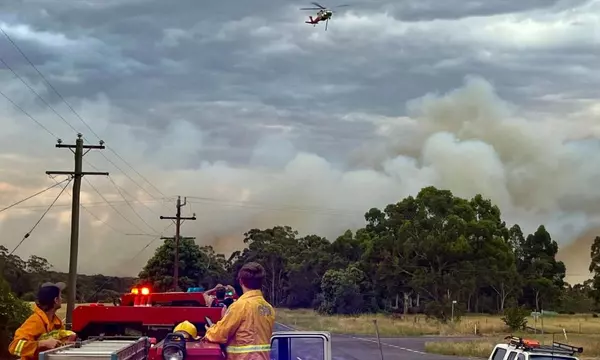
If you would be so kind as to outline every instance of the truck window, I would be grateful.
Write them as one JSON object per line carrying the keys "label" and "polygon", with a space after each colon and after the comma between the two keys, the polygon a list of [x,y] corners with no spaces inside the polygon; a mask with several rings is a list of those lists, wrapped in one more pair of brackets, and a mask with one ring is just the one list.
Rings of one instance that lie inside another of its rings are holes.
{"label": "truck window", "polygon": [[507,359],[508,360],[514,360],[517,354],[515,351],[511,351],[509,354],[509,355]]}
{"label": "truck window", "polygon": [[[493,354],[492,359],[493,360],[503,360],[504,357],[507,351],[506,349],[500,348],[496,348]],[[538,359],[541,360],[543,359]]]}
{"label": "truck window", "polygon": [[577,358],[569,356],[551,355],[538,355],[530,354],[529,356],[530,360],[576,360]]}
{"label": "truck window", "polygon": [[519,354],[517,358],[517,360],[525,360],[525,356],[523,354]]}

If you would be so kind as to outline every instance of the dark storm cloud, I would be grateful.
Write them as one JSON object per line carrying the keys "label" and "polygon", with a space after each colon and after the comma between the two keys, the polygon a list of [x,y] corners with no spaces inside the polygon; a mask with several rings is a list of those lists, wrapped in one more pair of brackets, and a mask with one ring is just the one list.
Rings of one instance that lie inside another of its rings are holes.
{"label": "dark storm cloud", "polygon": [[[159,132],[167,128],[171,122],[187,121],[207,135],[202,160],[224,159],[236,163],[248,162],[252,148],[265,132],[264,125],[281,125],[291,128],[292,140],[301,148],[308,148],[322,155],[337,157],[353,148],[354,142],[372,137],[373,125],[368,122],[345,122],[342,117],[351,112],[396,116],[404,114],[406,101],[431,91],[443,92],[455,87],[466,74],[479,74],[493,81],[501,95],[515,102],[524,103],[523,96],[536,97],[548,92],[564,92],[581,97],[593,89],[595,81],[581,84],[581,72],[592,68],[595,60],[584,45],[575,42],[562,45],[568,52],[501,45],[496,50],[470,38],[477,37],[477,25],[462,23],[450,28],[457,31],[449,35],[442,24],[422,21],[434,19],[452,19],[529,11],[551,14],[581,4],[585,1],[533,0],[510,2],[499,0],[475,1],[374,1],[352,2],[353,16],[361,16],[359,24],[340,15],[333,21],[329,32],[303,24],[305,14],[297,10],[303,1],[199,2],[194,0],[166,1],[77,1],[34,0],[0,3],[1,21],[22,36],[19,43],[35,64],[39,65],[65,96],[89,98],[102,94],[124,111],[123,117],[111,120]],[[31,79],[35,74],[3,38],[0,47],[6,60]],[[15,27],[29,25],[29,36]],[[138,132],[137,137],[151,140],[153,136]],[[480,53],[487,50],[493,54],[490,58],[482,57]],[[382,18],[383,11],[394,17]],[[424,22],[416,28],[410,24]]]}

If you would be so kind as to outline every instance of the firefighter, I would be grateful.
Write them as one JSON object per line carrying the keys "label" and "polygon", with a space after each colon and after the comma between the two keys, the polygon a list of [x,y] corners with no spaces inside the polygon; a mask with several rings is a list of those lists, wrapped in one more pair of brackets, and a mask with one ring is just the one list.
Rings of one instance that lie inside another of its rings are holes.
{"label": "firefighter", "polygon": [[20,357],[23,360],[28,360],[37,359],[37,355],[41,351],[52,349],[62,345],[63,341],[68,340],[74,340],[76,334],[66,330],[62,321],[56,314],[56,311],[61,308],[61,293],[66,287],[65,283],[60,282],[55,284],[51,283],[44,283],[38,291],[36,303],[33,310],[33,314],[16,330],[13,341],[9,344],[9,351],[12,355]]}
{"label": "firefighter", "polygon": [[221,320],[207,329],[204,339],[207,341],[224,345],[228,360],[270,360],[270,339],[273,331],[275,319],[275,312],[272,306],[265,300],[261,291],[265,275],[265,270],[259,263],[251,262],[244,265],[238,273],[238,279],[243,291],[243,295],[229,307]]}
{"label": "firefighter", "polygon": [[200,338],[197,334],[197,328],[190,322],[186,320],[177,325],[174,329],[173,332],[182,334],[186,340],[199,340]]}
{"label": "firefighter", "polygon": [[231,285],[223,286],[222,284],[218,284],[218,285],[211,289],[204,292],[205,302],[209,307],[223,307],[223,305],[230,305],[231,303],[230,301],[226,301],[226,295],[228,291],[234,294],[235,290]]}

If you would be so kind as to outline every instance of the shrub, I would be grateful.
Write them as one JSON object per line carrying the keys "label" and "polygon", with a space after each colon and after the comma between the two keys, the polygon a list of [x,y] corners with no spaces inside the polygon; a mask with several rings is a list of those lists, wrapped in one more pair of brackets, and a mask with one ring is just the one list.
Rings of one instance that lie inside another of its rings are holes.
{"label": "shrub", "polygon": [[527,324],[527,318],[529,311],[522,307],[512,307],[504,309],[504,317],[502,317],[502,321],[513,331],[521,330],[525,328]]}
{"label": "shrub", "polygon": [[7,358],[10,356],[8,352],[8,347],[16,329],[33,313],[30,304],[19,299],[11,292],[10,287],[4,278],[0,277],[0,358]]}

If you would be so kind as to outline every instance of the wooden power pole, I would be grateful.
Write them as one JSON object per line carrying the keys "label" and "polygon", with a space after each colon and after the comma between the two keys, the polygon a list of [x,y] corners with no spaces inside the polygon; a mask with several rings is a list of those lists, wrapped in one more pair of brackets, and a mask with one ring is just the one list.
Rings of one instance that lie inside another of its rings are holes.
{"label": "wooden power pole", "polygon": [[176,230],[175,239],[175,249],[174,272],[174,291],[178,291],[179,265],[179,250],[180,230],[182,220],[196,220],[195,214],[191,217],[181,217],[181,208],[187,204],[187,200],[185,197],[183,203],[181,202],[181,198],[182,197],[178,196],[176,207],[176,216],[174,217],[160,216],[160,220],[161,219],[175,220]]}
{"label": "wooden power pole", "polygon": [[69,148],[74,154],[75,163],[73,171],[45,171],[49,175],[73,175],[72,206],[71,235],[70,240],[70,255],[67,294],[68,292],[66,323],[67,329],[71,329],[72,323],[72,314],[75,306],[76,296],[77,265],[78,255],[79,220],[81,180],[84,175],[101,175],[108,176],[109,172],[83,172],[82,168],[83,156],[93,149],[105,149],[104,143],[101,139],[99,145],[84,145],[83,135],[78,133],[75,145],[62,144],[62,140],[58,139],[56,146],[58,148]]}

